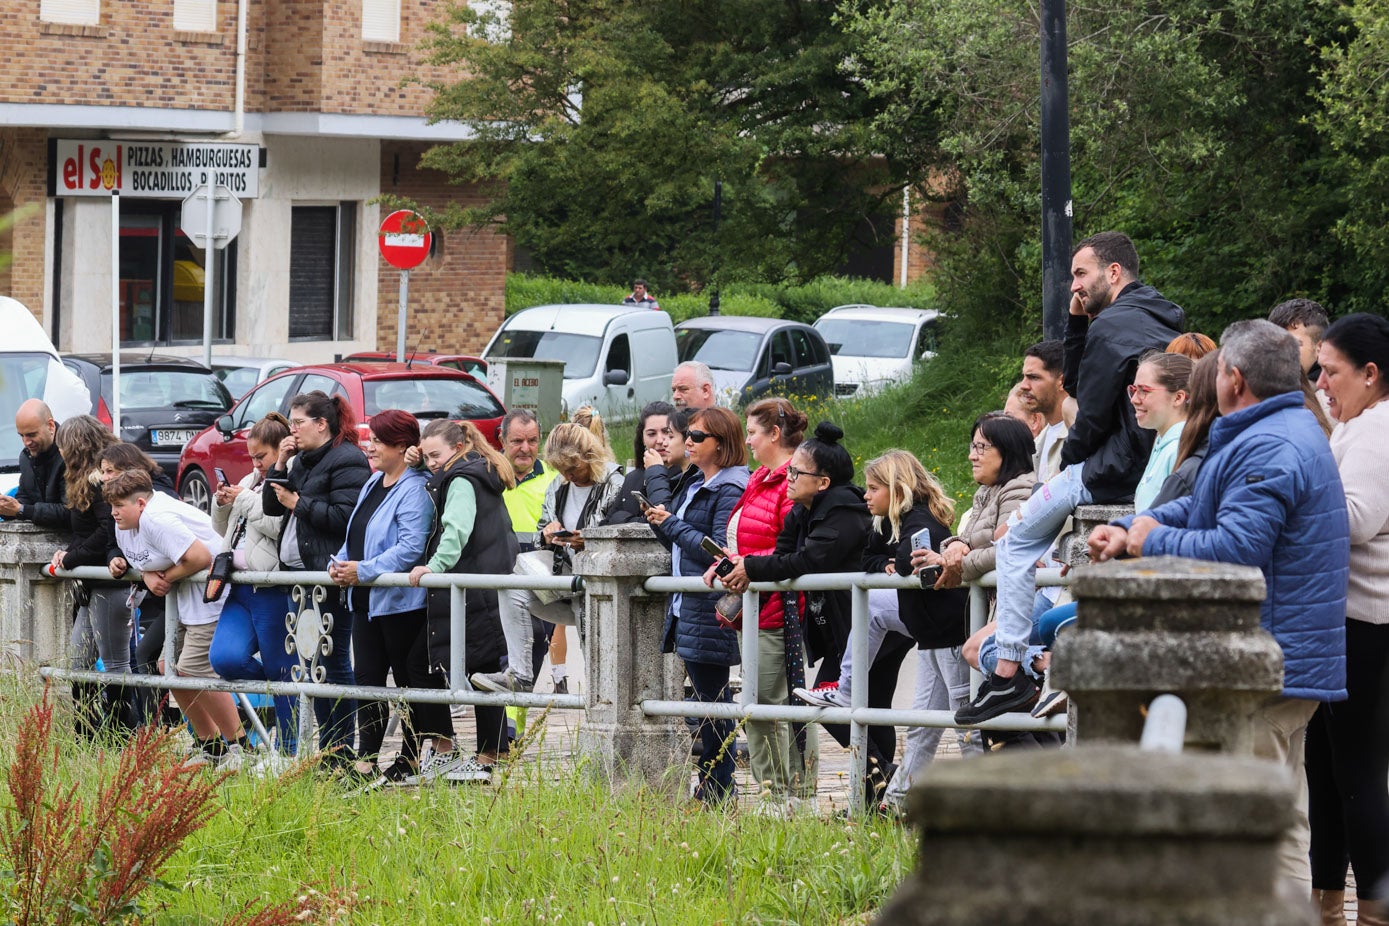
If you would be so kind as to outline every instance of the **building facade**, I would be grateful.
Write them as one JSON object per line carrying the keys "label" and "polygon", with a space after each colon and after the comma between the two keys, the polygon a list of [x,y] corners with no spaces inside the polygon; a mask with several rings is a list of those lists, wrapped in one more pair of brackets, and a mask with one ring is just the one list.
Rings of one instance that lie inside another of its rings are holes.
{"label": "building facade", "polygon": [[[379,196],[394,194],[434,207],[476,201],[480,191],[418,166],[429,145],[468,139],[466,125],[426,122],[429,89],[407,77],[448,78],[421,66],[418,44],[445,4],[439,0],[13,0],[0,6],[0,32],[9,52],[0,83],[0,215],[15,213],[14,225],[0,239],[13,260],[0,270],[0,291],[34,310],[61,351],[109,351],[117,311],[123,346],[197,355],[204,331],[204,293],[211,287],[214,351],[324,362],[355,350],[395,349],[399,273],[378,256]],[[436,253],[410,275],[408,347],[476,354],[502,320],[510,241],[488,230],[436,233]],[[204,235],[185,232],[184,201],[205,183],[226,189],[241,202],[239,232],[222,248],[200,248]]]}

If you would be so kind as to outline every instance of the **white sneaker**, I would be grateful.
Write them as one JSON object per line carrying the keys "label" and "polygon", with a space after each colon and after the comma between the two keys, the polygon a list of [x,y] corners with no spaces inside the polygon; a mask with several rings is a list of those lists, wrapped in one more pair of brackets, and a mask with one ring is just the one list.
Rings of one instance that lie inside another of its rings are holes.
{"label": "white sneaker", "polygon": [[218,761],[217,757],[213,756],[210,752],[200,746],[195,744],[188,752],[183,764],[186,767],[199,767],[216,765]]}
{"label": "white sneaker", "polygon": [[217,761],[216,766],[219,771],[240,772],[246,764],[246,756],[241,746],[236,743],[228,744],[226,751],[221,758]]}
{"label": "white sneaker", "polygon": [[256,759],[251,762],[248,771],[259,778],[278,778],[288,770],[295,762],[294,757],[275,751],[258,754]]}
{"label": "white sneaker", "polygon": [[491,765],[481,763],[476,756],[468,756],[463,759],[452,769],[444,773],[442,777],[447,781],[453,783],[485,783],[490,782],[493,769]]}
{"label": "white sneaker", "polygon": [[838,697],[839,693],[839,682],[828,682],[813,689],[798,687],[793,690],[794,695],[808,705],[812,706],[836,708],[850,706],[841,703]]}

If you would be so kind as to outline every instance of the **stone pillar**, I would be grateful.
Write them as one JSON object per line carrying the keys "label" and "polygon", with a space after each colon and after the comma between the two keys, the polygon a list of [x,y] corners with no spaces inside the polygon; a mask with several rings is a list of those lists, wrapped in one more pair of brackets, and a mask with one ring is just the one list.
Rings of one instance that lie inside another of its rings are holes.
{"label": "stone pillar", "polygon": [[634,785],[660,789],[674,796],[683,795],[688,783],[679,772],[688,768],[690,737],[681,718],[645,717],[639,705],[645,699],[678,700],[683,696],[683,670],[675,656],[661,653],[661,636],[668,595],[646,593],[641,586],[648,576],[670,574],[670,556],[644,523],[585,529],[585,550],[576,559],[575,570],[585,581],[586,601],[584,656],[587,676],[585,720],[579,730],[577,748],[587,767],[605,777],[613,786]]}
{"label": "stone pillar", "polygon": [[1133,505],[1084,505],[1076,509],[1071,521],[1071,530],[1062,536],[1058,543],[1060,550],[1060,559],[1074,567],[1088,565],[1089,559],[1086,541],[1093,528],[1134,513]]}
{"label": "stone pillar", "polygon": [[54,552],[68,544],[70,538],[22,521],[0,521],[0,637],[6,654],[34,663],[49,664],[63,662],[72,624],[72,605],[71,582],[47,578],[39,570],[51,561]]}
{"label": "stone pillar", "polygon": [[1147,557],[1082,568],[1073,573],[1072,591],[1078,603],[1078,622],[1057,637],[1051,673],[1052,685],[1069,692],[1071,733],[1076,744],[1139,742],[1146,706],[1157,694],[1172,693],[1182,698],[1188,709],[1185,748],[1248,755],[1252,753],[1252,718],[1259,704],[1282,689],[1282,652],[1273,637],[1260,628],[1260,605],[1265,593],[1263,577],[1257,568],[1168,557]]}
{"label": "stone pillar", "polygon": [[1279,839],[1292,820],[1293,785],[1284,767],[1251,758],[1140,752],[1133,748],[1112,746],[996,754],[975,760],[935,763],[910,795],[910,820],[922,828],[920,866],[882,911],[878,922],[887,926],[975,923],[1026,926],[1111,926],[1115,924],[1190,926],[1310,926],[1317,921],[1309,903],[1279,899],[1276,890]]}

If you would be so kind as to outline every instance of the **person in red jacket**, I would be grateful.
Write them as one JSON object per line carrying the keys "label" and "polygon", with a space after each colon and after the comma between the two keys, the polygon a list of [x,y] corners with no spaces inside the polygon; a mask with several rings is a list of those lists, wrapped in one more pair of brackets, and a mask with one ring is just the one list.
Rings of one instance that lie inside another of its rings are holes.
{"label": "person in red jacket", "polygon": [[[802,443],[809,420],[784,398],[767,398],[753,404],[747,411],[746,441],[754,459],[761,464],[753,473],[729,523],[729,552],[741,555],[773,554],[785,517],[795,504],[786,494],[787,469],[795,449]],[[753,780],[768,786],[767,805],[777,812],[793,809],[803,800],[815,796],[817,755],[815,732],[796,734],[786,722],[750,721],[746,724]],[[788,681],[783,596],[779,594],[760,595],[757,704],[791,704]],[[807,663],[802,652],[800,665]],[[712,569],[705,578],[711,581]]]}

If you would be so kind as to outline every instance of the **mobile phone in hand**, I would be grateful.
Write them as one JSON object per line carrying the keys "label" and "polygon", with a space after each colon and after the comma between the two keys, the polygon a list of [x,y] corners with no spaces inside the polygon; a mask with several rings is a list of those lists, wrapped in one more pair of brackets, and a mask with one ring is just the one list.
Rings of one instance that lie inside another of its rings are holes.
{"label": "mobile phone in hand", "polygon": [[732,572],[735,567],[734,563],[728,559],[721,548],[710,538],[706,536],[701,541],[701,546],[715,561],[715,574],[722,578]]}
{"label": "mobile phone in hand", "polygon": [[922,549],[929,550],[932,548],[929,528],[924,528],[911,535],[911,541],[912,549],[917,550]]}
{"label": "mobile phone in hand", "polygon": [[214,467],[214,473],[220,485],[229,485],[231,484],[224,470],[219,467]]}
{"label": "mobile phone in hand", "polygon": [[923,566],[917,575],[923,588],[932,588],[940,578],[942,573],[942,567],[940,564]]}
{"label": "mobile phone in hand", "polygon": [[265,483],[274,486],[279,485],[289,490],[290,484],[287,477],[266,477]]}
{"label": "mobile phone in hand", "polygon": [[647,498],[641,493],[633,490],[632,496],[638,503],[643,512],[652,507],[653,507]]}
{"label": "mobile phone in hand", "polygon": [[567,539],[575,536],[576,532],[569,530],[561,530],[550,535],[554,539]]}

